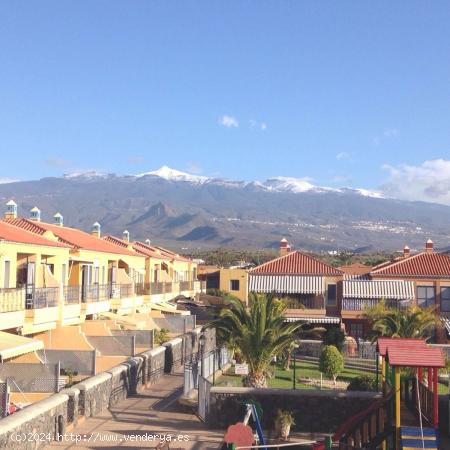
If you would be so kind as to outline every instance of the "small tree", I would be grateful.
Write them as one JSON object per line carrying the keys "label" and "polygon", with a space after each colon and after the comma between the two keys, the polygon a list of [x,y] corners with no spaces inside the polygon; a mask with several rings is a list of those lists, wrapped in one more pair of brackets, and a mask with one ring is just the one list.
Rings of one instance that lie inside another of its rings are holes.
{"label": "small tree", "polygon": [[336,379],[339,374],[343,371],[344,367],[344,359],[342,355],[336,347],[332,345],[328,345],[323,347],[320,357],[319,362],[319,370],[323,373],[328,377],[333,379],[334,384],[336,387]]}
{"label": "small tree", "polygon": [[160,328],[162,329],[156,331],[154,335],[154,342],[159,346],[160,346],[169,340],[169,330],[164,328]]}

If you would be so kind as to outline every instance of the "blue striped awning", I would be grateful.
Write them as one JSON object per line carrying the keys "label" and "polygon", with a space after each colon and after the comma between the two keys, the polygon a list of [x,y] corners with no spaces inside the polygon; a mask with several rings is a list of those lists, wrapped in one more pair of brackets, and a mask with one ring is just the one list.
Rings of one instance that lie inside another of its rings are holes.
{"label": "blue striped awning", "polygon": [[325,285],[324,278],[320,276],[285,275],[255,275],[249,274],[249,292],[271,293],[288,294],[323,294],[325,291]]}

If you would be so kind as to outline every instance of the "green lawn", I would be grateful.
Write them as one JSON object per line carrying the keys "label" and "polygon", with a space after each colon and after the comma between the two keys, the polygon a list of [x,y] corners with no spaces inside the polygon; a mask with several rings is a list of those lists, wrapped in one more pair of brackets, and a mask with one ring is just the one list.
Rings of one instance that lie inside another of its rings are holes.
{"label": "green lawn", "polygon": [[[274,364],[271,368],[275,376],[268,381],[269,387],[274,388],[280,388],[291,389],[293,386],[293,367],[288,371],[284,370]],[[296,379],[305,378],[320,379],[320,373],[317,364],[311,362],[297,361],[296,364]],[[240,375],[234,375],[234,368],[230,368],[228,372],[216,380],[216,385],[223,385],[242,386]],[[343,373],[338,377],[338,381],[349,382],[354,378],[363,374],[363,370],[348,369],[344,369]],[[297,382],[295,386],[299,389],[317,389],[313,386]]]}
{"label": "green lawn", "polygon": [[[293,385],[293,368],[291,363],[291,370],[286,371],[275,365],[274,364],[271,368],[274,373],[274,377],[269,379],[268,384],[270,388],[275,388],[292,389]],[[320,372],[316,363],[303,361],[296,361],[296,379],[303,378],[320,379]],[[216,386],[224,386],[228,385],[242,387],[241,375],[234,375],[234,368],[232,367],[223,375],[216,379]],[[349,383],[353,378],[369,373],[359,369],[350,369],[346,368],[336,380]],[[301,383],[297,380],[296,389],[318,389],[308,384]],[[449,391],[449,387],[439,382],[438,388],[439,394],[447,394]]]}

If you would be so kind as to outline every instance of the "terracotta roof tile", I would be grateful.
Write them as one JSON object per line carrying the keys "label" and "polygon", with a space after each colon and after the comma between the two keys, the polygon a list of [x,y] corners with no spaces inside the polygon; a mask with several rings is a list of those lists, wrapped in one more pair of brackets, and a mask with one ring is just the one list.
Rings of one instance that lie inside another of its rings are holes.
{"label": "terracotta roof tile", "polygon": [[389,346],[407,349],[415,348],[420,347],[427,347],[426,341],[422,339],[404,338],[397,338],[381,337],[377,339],[377,349],[381,356],[386,356],[386,353]]}
{"label": "terracotta roof tile", "polygon": [[383,275],[381,276],[412,277],[439,278],[450,278],[450,257],[444,253],[422,252],[405,258],[403,257],[399,258],[393,261],[376,266],[371,272],[371,276]]}
{"label": "terracotta roof tile", "polygon": [[250,274],[290,274],[313,275],[319,275],[338,276],[343,275],[341,271],[325,263],[299,251],[294,251],[265,263],[250,270]]}
{"label": "terracotta roof tile", "polygon": [[50,240],[39,235],[33,233],[24,229],[17,227],[4,221],[0,221],[0,239],[11,242],[55,247],[68,248],[68,246],[62,243],[55,241]]}
{"label": "terracotta roof tile", "polygon": [[68,244],[72,247],[86,250],[125,255],[132,256],[138,256],[136,252],[126,249],[120,247],[90,234],[78,229],[50,224],[43,222],[34,222],[28,219],[19,218],[17,219],[5,219],[8,223],[41,236],[47,231],[51,231],[58,239],[61,242]]}

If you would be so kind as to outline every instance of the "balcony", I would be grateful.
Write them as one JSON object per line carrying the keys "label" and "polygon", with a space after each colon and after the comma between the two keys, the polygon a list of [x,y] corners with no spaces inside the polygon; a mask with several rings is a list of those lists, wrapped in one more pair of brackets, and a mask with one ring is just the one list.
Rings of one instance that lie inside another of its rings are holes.
{"label": "balcony", "polygon": [[0,313],[5,313],[9,312],[22,311],[25,309],[25,288],[6,288],[4,289],[0,289]]}
{"label": "balcony", "polygon": [[189,281],[181,281],[180,284],[180,291],[189,291],[193,289],[193,282]]}
{"label": "balcony", "polygon": [[41,309],[54,307],[58,307],[59,297],[59,287],[36,288],[33,286],[28,286],[26,289],[26,298],[25,305],[26,309]]}
{"label": "balcony", "polygon": [[284,298],[283,301],[286,305],[287,309],[296,309],[305,310],[303,309],[312,310],[325,310],[325,305],[324,298],[320,296],[300,296],[296,297]]}
{"label": "balcony", "polygon": [[79,304],[81,299],[81,287],[79,286],[65,286],[64,289],[64,304],[67,305]]}
{"label": "balcony", "polygon": [[[366,309],[375,307],[380,303],[381,299],[354,299],[344,298],[342,301],[342,317],[347,318],[351,318],[360,317]],[[383,300],[387,308],[404,310],[414,305],[412,300],[400,300],[390,299],[388,300]]]}

